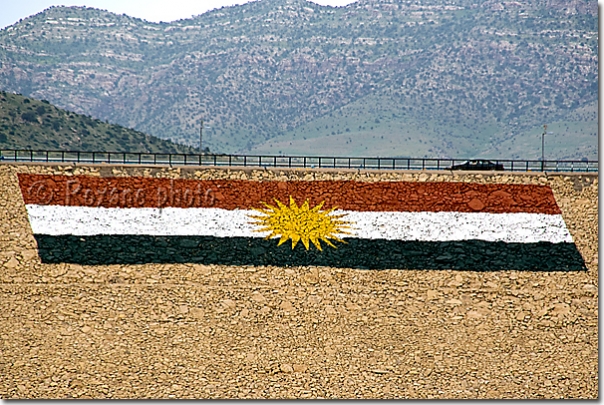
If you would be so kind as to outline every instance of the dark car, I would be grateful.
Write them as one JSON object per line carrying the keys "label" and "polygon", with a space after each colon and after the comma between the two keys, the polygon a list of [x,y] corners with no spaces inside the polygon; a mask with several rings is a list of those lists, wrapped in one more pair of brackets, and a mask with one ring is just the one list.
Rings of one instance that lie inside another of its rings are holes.
{"label": "dark car", "polygon": [[451,166],[448,170],[497,170],[502,171],[504,169],[503,165],[498,163],[494,163],[488,160],[469,160],[464,163],[456,165]]}

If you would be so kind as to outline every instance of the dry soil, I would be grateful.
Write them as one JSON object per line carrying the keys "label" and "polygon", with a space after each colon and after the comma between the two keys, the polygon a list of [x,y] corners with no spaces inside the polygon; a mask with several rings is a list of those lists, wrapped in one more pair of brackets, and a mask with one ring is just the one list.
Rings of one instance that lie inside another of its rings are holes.
{"label": "dry soil", "polygon": [[[421,172],[401,172],[229,170],[91,166],[0,165],[0,398],[492,398],[598,398],[598,179],[596,175]],[[467,181],[489,183],[550,184],[570,230],[589,270],[585,272],[554,272],[379,271],[308,267],[234,267],[179,264],[173,265],[84,266],[68,264],[41,264],[17,182],[16,172],[186,178],[232,178],[290,180],[330,179],[434,181]]]}

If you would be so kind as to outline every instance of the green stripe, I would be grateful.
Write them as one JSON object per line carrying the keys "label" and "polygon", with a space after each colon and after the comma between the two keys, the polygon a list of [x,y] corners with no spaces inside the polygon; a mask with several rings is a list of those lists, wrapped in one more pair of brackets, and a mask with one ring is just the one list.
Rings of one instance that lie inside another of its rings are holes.
{"label": "green stripe", "polygon": [[259,238],[220,238],[208,236],[153,236],[133,235],[61,236],[35,235],[38,244],[40,257],[43,263],[74,263],[86,265],[162,263],[194,263],[239,266],[249,265],[294,266],[322,266],[359,269],[391,269],[496,271],[501,270],[546,271],[574,271],[587,270],[583,259],[573,243],[512,243],[471,240],[448,242],[415,242],[392,240],[346,239],[347,243],[337,243],[337,250],[323,244],[323,251],[318,251],[313,245],[309,251],[300,243],[292,250],[290,241],[281,246],[277,246],[277,240],[266,240]]}

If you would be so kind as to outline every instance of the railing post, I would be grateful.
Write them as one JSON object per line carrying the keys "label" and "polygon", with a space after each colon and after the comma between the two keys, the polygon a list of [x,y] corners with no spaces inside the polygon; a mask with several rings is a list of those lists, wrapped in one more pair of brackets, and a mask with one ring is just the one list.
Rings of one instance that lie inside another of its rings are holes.
{"label": "railing post", "polygon": [[64,163],[65,161],[65,153],[66,152],[62,151],[62,157],[61,162]]}
{"label": "railing post", "polygon": [[392,161],[392,170],[395,170],[396,166],[395,164],[396,160],[396,159],[393,158]]}
{"label": "railing post", "polygon": [[291,155],[288,159],[288,167],[291,168]]}
{"label": "railing post", "polygon": [[410,170],[410,160],[411,159],[407,158],[407,170]]}
{"label": "railing post", "polygon": [[244,167],[248,166],[247,165],[247,155],[244,155]]}
{"label": "railing post", "polygon": [[274,156],[274,167],[277,167],[276,156]]}
{"label": "railing post", "polygon": [[232,166],[232,155],[229,155],[229,167]]}
{"label": "railing post", "polygon": [[49,151],[46,151],[46,162],[50,161],[49,160]]}
{"label": "railing post", "polygon": [[318,161],[318,165],[320,169],[321,167],[321,157],[317,158],[319,159]]}
{"label": "railing post", "polygon": [[138,156],[138,162],[139,166],[141,164],[142,154],[143,153],[139,153]]}
{"label": "railing post", "polygon": [[422,170],[425,170],[425,160],[426,159],[422,158]]}
{"label": "railing post", "polygon": [[304,157],[303,163],[303,167],[306,168],[306,157]]}
{"label": "railing post", "polygon": [[350,170],[351,166],[351,158],[348,158],[348,167]]}
{"label": "railing post", "polygon": [[213,165],[216,166],[217,164],[216,165],[217,159],[217,157],[214,153],[213,158]]}

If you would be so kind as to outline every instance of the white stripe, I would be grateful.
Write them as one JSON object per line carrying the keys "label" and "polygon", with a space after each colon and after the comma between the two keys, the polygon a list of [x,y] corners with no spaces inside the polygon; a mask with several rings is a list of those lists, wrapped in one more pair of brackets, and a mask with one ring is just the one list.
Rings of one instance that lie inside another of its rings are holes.
{"label": "white stripe", "polygon": [[538,214],[528,213],[473,213],[451,212],[350,212],[346,219],[354,222],[357,234],[359,238],[419,241],[450,241],[474,239],[489,241],[502,241],[512,243],[530,243],[544,241],[555,243],[566,242],[572,242],[572,238],[566,227],[561,215]]}
{"label": "white stripe", "polygon": [[[248,215],[258,213],[252,210],[229,210],[213,208],[116,208],[39,205],[26,205],[34,234],[59,235],[144,235],[169,236],[263,237],[268,234],[254,231],[259,228]],[[474,239],[489,241],[501,241],[513,243],[552,242],[573,242],[561,215],[522,213],[473,213],[451,212],[373,212],[337,211],[333,213],[348,214],[343,219],[352,222],[351,234],[339,236],[367,239],[380,239],[414,241],[452,241]]]}

